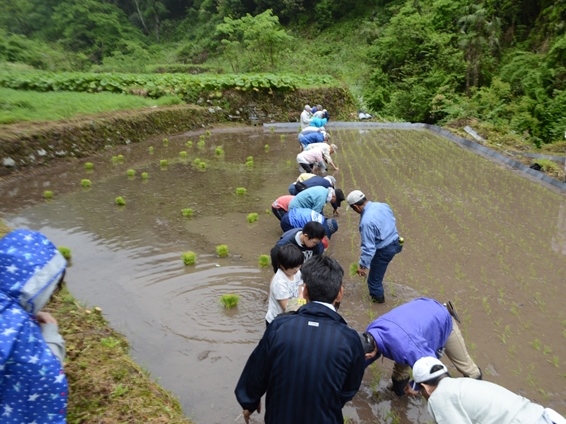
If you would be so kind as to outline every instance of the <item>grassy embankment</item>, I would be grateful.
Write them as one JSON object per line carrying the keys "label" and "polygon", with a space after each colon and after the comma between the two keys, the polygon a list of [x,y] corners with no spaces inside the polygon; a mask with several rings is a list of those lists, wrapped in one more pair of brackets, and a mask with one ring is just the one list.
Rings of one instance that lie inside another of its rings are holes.
{"label": "grassy embankment", "polygon": [[8,124],[27,121],[45,121],[62,120],[87,115],[124,110],[136,109],[180,103],[180,99],[170,96],[157,99],[150,99],[139,96],[104,93],[47,92],[49,93],[16,90],[0,87],[0,124]]}
{"label": "grassy embankment", "polygon": [[[66,288],[54,296],[45,309],[53,314],[58,321],[61,332],[66,341],[66,351],[65,370],[69,383],[68,423],[157,423],[192,424],[184,417],[178,400],[154,382],[147,372],[132,360],[128,353],[128,343],[122,335],[111,329],[98,308],[88,309],[76,301]],[[0,238],[9,230],[0,219]]]}

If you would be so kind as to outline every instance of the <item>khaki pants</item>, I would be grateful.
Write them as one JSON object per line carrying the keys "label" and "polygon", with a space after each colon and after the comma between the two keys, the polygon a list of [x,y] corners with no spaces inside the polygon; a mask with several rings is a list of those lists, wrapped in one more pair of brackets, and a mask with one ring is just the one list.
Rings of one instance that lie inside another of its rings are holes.
{"label": "khaki pants", "polygon": [[[445,353],[448,358],[454,365],[458,371],[466,377],[477,378],[481,375],[481,371],[468,354],[463,338],[456,321],[452,317],[453,328],[447,340],[445,347]],[[392,378],[395,380],[404,380],[410,377],[411,368],[412,367],[395,363],[393,369]]]}

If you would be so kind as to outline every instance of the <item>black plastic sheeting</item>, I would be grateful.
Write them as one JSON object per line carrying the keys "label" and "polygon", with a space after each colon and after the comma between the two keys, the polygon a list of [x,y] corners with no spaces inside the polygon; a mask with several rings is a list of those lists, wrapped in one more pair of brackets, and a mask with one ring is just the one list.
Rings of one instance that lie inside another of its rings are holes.
{"label": "black plastic sheeting", "polygon": [[[518,161],[489,148],[478,143],[453,134],[439,126],[419,123],[408,123],[404,122],[398,123],[356,122],[337,122],[331,121],[326,125],[326,129],[369,129],[373,128],[386,129],[419,130],[426,130],[431,131],[453,142],[474,152],[495,162],[506,165],[523,173],[539,181],[566,192],[566,182],[562,182],[547,175],[542,172],[532,169]],[[264,124],[264,128],[278,132],[283,132],[296,131],[298,128],[298,123],[273,123],[269,124]],[[540,155],[540,157],[556,160],[556,157],[545,155]],[[566,157],[558,159],[566,161]]]}

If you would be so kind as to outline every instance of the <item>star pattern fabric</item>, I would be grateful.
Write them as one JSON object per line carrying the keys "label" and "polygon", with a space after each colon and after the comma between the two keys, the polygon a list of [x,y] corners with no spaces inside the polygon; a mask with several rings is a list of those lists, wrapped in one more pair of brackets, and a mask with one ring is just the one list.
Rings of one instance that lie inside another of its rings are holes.
{"label": "star pattern fabric", "polygon": [[66,262],[53,244],[42,233],[26,230],[15,230],[0,240],[0,422],[8,424],[60,424],[66,422],[66,411],[68,386],[62,365],[46,343],[41,333],[41,329],[34,316],[46,303],[65,270]]}

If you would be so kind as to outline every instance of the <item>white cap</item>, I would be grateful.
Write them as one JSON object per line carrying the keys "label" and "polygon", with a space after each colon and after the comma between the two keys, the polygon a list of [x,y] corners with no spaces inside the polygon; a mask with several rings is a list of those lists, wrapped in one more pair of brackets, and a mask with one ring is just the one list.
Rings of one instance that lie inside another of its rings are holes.
{"label": "white cap", "polygon": [[336,185],[336,181],[335,177],[331,176],[325,176],[324,178],[330,182],[333,188],[334,186],[334,189]]}
{"label": "white cap", "polygon": [[[413,378],[416,383],[420,383],[428,381],[438,377],[444,374],[449,373],[447,367],[438,359],[434,357],[423,357],[416,361],[413,366]],[[443,366],[441,367],[443,368],[431,373],[431,369],[437,365]]]}
{"label": "white cap", "polygon": [[336,144],[332,144],[329,146],[333,149],[334,153],[336,153],[338,149],[337,145]]}
{"label": "white cap", "polygon": [[359,190],[355,190],[351,192],[347,196],[346,200],[349,206],[351,206],[355,204],[364,198],[365,198],[365,196],[363,192]]}

